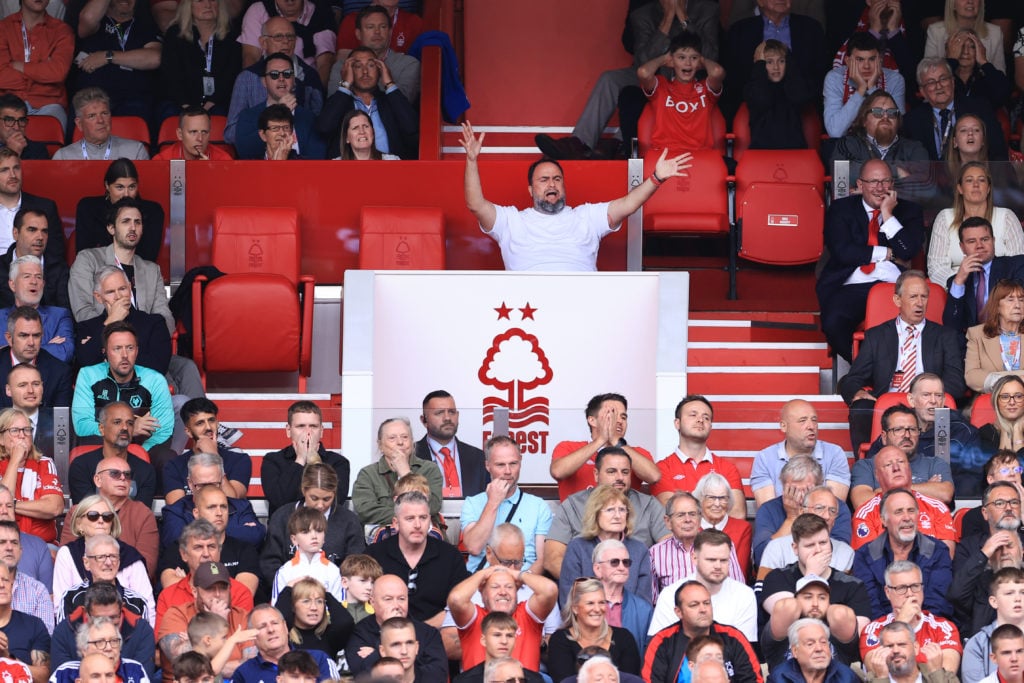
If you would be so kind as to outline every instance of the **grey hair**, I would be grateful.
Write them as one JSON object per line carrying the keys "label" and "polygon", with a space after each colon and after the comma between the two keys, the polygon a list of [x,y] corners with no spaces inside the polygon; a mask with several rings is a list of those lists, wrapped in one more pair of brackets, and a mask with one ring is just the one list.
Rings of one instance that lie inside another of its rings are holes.
{"label": "grey hair", "polygon": [[506,656],[493,659],[486,662],[484,670],[483,679],[485,681],[491,681],[499,667],[508,664],[517,664],[522,667],[521,662],[511,657]]}
{"label": "grey hair", "polygon": [[785,482],[806,479],[808,475],[812,475],[817,485],[823,484],[824,476],[821,465],[813,458],[808,456],[799,455],[791,457],[779,474],[779,480]]}
{"label": "grey hair", "polygon": [[269,603],[263,603],[255,606],[248,616],[247,625],[252,629],[253,619],[258,612],[267,611],[273,611],[284,620],[283,614],[274,606]]}
{"label": "grey hair", "polygon": [[925,73],[929,70],[935,68],[943,68],[948,74],[952,76],[952,71],[945,58],[935,57],[926,57],[918,63],[916,71],[916,77],[919,87],[923,84]]}
{"label": "grey hair", "polygon": [[25,255],[13,260],[9,268],[9,280],[13,280],[17,279],[21,264],[26,263],[38,265],[42,270],[42,261],[37,256],[31,255]]}
{"label": "grey hair", "polygon": [[81,113],[84,107],[94,102],[101,102],[107,105],[109,109],[110,103],[110,99],[106,92],[98,87],[88,87],[80,90],[75,94],[72,100],[72,105],[76,118],[81,116]]}
{"label": "grey hair", "polygon": [[103,545],[112,545],[116,550],[120,550],[119,542],[113,536],[106,534],[98,534],[85,539],[85,549],[86,553],[93,553],[98,546]]}
{"label": "grey hair", "polygon": [[918,575],[923,578],[923,573],[919,565],[909,560],[896,560],[889,564],[884,571],[884,577],[887,587],[890,583],[890,576],[893,574],[911,571],[917,571]]}
{"label": "grey hair", "polygon": [[813,494],[822,491],[827,491],[831,494],[838,504],[838,499],[835,494],[827,485],[822,484],[814,487],[806,492],[801,502],[802,507],[806,507],[808,498]]}
{"label": "grey hair", "polygon": [[904,622],[898,621],[893,621],[882,628],[879,635],[883,634],[886,632],[893,632],[904,631],[910,638],[912,642],[916,639],[916,635],[911,626]]}
{"label": "grey hair", "polygon": [[190,478],[193,468],[198,467],[217,467],[223,477],[225,473],[223,464],[223,460],[219,454],[214,453],[196,452],[189,458],[187,467]]}
{"label": "grey hair", "polygon": [[178,541],[179,549],[185,550],[192,539],[196,538],[203,540],[212,538],[219,539],[219,534],[215,527],[207,519],[197,518],[188,524],[182,531]]}
{"label": "grey hair", "polygon": [[822,621],[816,618],[800,618],[791,624],[787,631],[789,646],[793,647],[799,642],[799,632],[804,628],[811,626],[817,626],[823,629],[827,638],[831,636],[828,626]]}
{"label": "grey hair", "polygon": [[401,507],[408,504],[424,505],[429,507],[429,498],[419,491],[411,490],[400,494],[396,499],[394,505],[394,514],[397,516]]}
{"label": "grey hair", "polygon": [[600,655],[592,657],[583,664],[579,670],[577,679],[579,683],[589,683],[590,677],[590,670],[600,664],[605,663],[611,665],[616,672],[616,679],[619,680],[619,673],[617,668],[610,658]]}
{"label": "grey hair", "polygon": [[693,495],[700,503],[703,503],[704,498],[709,487],[719,487],[724,488],[728,492],[730,488],[729,482],[722,475],[715,472],[710,472],[702,477],[694,488]]}
{"label": "grey hair", "polygon": [[406,426],[411,435],[412,429],[410,420],[406,417],[402,416],[392,417],[384,420],[378,427],[377,438],[378,444],[383,437],[383,429],[389,424],[395,422],[401,422]]}
{"label": "grey hair", "polygon": [[488,544],[493,548],[509,537],[513,537],[525,546],[525,536],[521,528],[511,523],[507,522],[495,526],[488,540]]}
{"label": "grey hair", "polygon": [[665,503],[665,516],[670,517],[673,513],[675,503],[680,500],[687,499],[691,500],[697,504],[698,514],[700,511],[700,501],[692,494],[690,492],[677,490]]}
{"label": "grey hair", "polygon": [[110,276],[116,273],[123,275],[127,281],[127,277],[122,269],[116,266],[108,265],[100,269],[95,276],[94,281],[94,287],[93,292],[98,295],[102,290],[102,282]]}
{"label": "grey hair", "polygon": [[111,618],[104,616],[89,617],[88,621],[83,622],[77,629],[75,638],[77,650],[80,658],[84,657],[88,646],[89,634],[93,629],[101,626],[110,625],[114,627],[117,632],[117,637],[123,642],[123,638],[117,625]]}
{"label": "grey hair", "polygon": [[608,539],[597,544],[592,553],[592,563],[597,564],[605,552],[609,550],[628,550],[624,543],[616,539]]}

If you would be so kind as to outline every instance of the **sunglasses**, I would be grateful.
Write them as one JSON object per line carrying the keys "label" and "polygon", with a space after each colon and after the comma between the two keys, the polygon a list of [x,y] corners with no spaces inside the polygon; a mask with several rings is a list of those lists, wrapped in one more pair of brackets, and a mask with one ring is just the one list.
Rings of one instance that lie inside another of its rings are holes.
{"label": "sunglasses", "polygon": [[271,70],[266,73],[271,79],[275,81],[282,77],[288,79],[294,78],[294,70],[288,69],[286,70]]}
{"label": "sunglasses", "polygon": [[896,119],[900,113],[899,109],[895,108],[889,108],[875,107],[868,110],[875,118],[881,118],[886,117],[892,119]]}
{"label": "sunglasses", "polygon": [[132,473],[130,470],[124,471],[113,469],[109,469],[101,471],[111,476],[110,477],[115,480],[132,480]]}
{"label": "sunglasses", "polygon": [[600,562],[609,564],[612,568],[617,568],[621,566],[628,568],[632,565],[632,558],[614,558],[600,561]]}
{"label": "sunglasses", "polygon": [[106,523],[111,523],[115,515],[111,512],[105,512],[101,513],[96,511],[89,511],[84,515],[87,520],[91,522],[95,522],[101,519]]}

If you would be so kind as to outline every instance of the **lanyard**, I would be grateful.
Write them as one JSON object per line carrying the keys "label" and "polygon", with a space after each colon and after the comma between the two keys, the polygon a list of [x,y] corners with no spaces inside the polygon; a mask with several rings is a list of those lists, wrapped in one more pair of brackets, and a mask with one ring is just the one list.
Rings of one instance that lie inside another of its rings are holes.
{"label": "lanyard", "polygon": [[212,75],[212,66],[214,47],[214,35],[211,35],[207,42],[205,50],[205,69],[206,73]]}
{"label": "lanyard", "polygon": [[126,47],[129,37],[129,36],[134,24],[134,19],[129,23],[122,36],[120,28],[120,24],[113,24],[113,32],[116,34],[119,45],[122,52],[126,51]]}
{"label": "lanyard", "polygon": [[27,30],[23,22],[21,25],[21,32],[23,40],[24,56],[24,62],[29,64],[31,55],[31,46],[29,42]]}
{"label": "lanyard", "polygon": [[[108,140],[105,152],[103,156],[103,160],[105,161],[109,160],[111,155],[112,139],[108,138]],[[86,141],[83,139],[81,142],[81,146],[84,160],[89,160],[87,145]]]}

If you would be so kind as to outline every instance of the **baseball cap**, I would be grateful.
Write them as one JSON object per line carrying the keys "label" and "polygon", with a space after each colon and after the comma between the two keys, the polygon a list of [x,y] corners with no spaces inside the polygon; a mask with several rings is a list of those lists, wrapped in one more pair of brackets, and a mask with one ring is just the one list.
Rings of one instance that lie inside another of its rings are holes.
{"label": "baseball cap", "polygon": [[219,562],[204,562],[198,566],[193,575],[193,582],[196,587],[207,589],[218,583],[230,583],[230,575],[225,565]]}
{"label": "baseball cap", "polygon": [[802,577],[797,581],[795,593],[799,593],[807,587],[811,585],[818,584],[824,587],[826,591],[830,591],[828,581],[824,578],[817,575],[811,574]]}

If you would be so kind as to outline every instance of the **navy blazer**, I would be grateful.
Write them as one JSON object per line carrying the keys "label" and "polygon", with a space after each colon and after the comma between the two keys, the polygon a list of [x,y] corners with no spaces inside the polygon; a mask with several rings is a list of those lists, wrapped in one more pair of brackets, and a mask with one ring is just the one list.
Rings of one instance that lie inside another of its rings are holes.
{"label": "navy blazer", "polygon": [[[484,492],[490,480],[490,476],[484,467],[484,456],[483,451],[460,440],[456,439],[461,471],[462,494],[464,498]],[[416,443],[416,457],[432,462],[434,461],[425,435],[421,440]],[[443,467],[438,464],[443,476]]]}
{"label": "navy blazer", "polygon": [[[42,407],[71,406],[73,395],[73,378],[70,365],[64,363],[45,350],[41,348],[36,364],[42,377],[43,385],[43,394]],[[0,377],[5,383],[12,366],[11,346],[4,346],[0,351]],[[12,407],[11,398],[4,391],[0,395],[0,408]]]}
{"label": "navy blazer", "polygon": [[34,210],[44,214],[47,218],[48,226],[48,240],[44,255],[46,262],[51,260],[65,262],[65,239],[62,219],[55,202],[51,199],[30,194],[22,191],[21,208]]}
{"label": "navy blazer", "polygon": [[[860,195],[852,195],[832,202],[826,214],[824,230],[824,242],[828,252],[828,259],[817,280],[816,291],[821,306],[825,307],[830,299],[856,269],[871,262],[872,248],[867,244],[869,218]],[[924,235],[924,224],[922,210],[916,203],[900,199],[893,214],[903,227],[891,240],[879,232],[879,245],[891,248],[894,255],[902,260],[910,260],[921,251]]]}
{"label": "navy blazer", "polygon": [[[419,119],[416,110],[398,88],[387,94],[375,92],[375,102],[377,110],[387,134],[389,146],[389,153],[399,156],[402,160],[413,160],[418,158],[419,135]],[[328,157],[332,158],[336,155],[340,155],[340,126],[344,115],[355,108],[353,94],[339,90],[329,97],[316,121],[316,130],[327,143]]]}
{"label": "navy blazer", "polygon": [[[43,297],[40,302],[43,306],[55,306],[70,309],[68,287],[70,270],[63,256],[57,259],[49,257],[48,248],[44,254],[44,264],[43,268],[44,284]],[[7,252],[0,257],[0,272],[6,279],[14,258],[15,244],[11,244]],[[8,286],[0,287],[0,308],[13,307],[15,303],[14,294]]]}
{"label": "navy blazer", "polygon": [[[997,120],[990,104],[981,97],[954,97],[953,106],[956,118],[969,114],[976,115],[984,122],[987,136],[989,161],[1004,161],[1008,159],[1007,145],[1000,125]],[[930,159],[934,161],[943,159],[945,150],[936,150],[934,114],[931,105],[925,102],[910,109],[903,121],[903,134],[921,143],[928,152]],[[953,136],[952,127],[947,140],[947,145]]]}
{"label": "navy blazer", "polygon": [[[977,273],[971,272],[966,280],[964,297],[957,299],[950,294],[947,298],[943,313],[943,325],[956,330],[962,338],[965,334],[968,328],[978,324],[978,314],[975,293],[977,285]],[[1024,285],[1024,256],[997,256],[992,259],[987,285],[989,294],[999,281],[1005,279],[1014,280]],[[953,284],[954,274],[947,282],[947,292]],[[963,344],[967,344],[964,337]]]}
{"label": "navy blazer", "polygon": [[[854,395],[865,386],[873,396],[877,397],[889,391],[899,358],[899,339],[894,319],[866,330],[864,340],[848,374],[839,381],[839,391],[848,405],[852,403]],[[945,391],[955,399],[961,398],[966,389],[964,370],[964,358],[960,351],[957,334],[953,329],[927,321],[924,326],[921,339],[923,371],[937,374],[942,378]]]}

